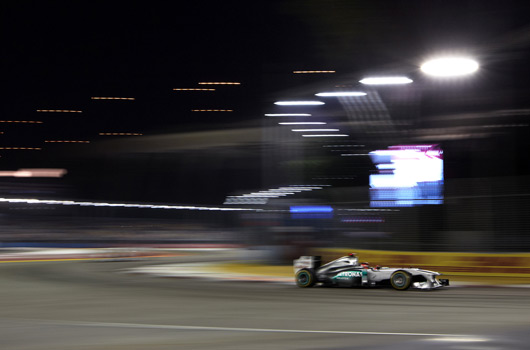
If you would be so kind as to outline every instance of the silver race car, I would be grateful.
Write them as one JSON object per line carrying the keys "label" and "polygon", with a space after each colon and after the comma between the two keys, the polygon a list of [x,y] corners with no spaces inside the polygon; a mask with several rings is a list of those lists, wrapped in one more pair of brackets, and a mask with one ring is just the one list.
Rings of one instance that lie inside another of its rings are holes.
{"label": "silver race car", "polygon": [[417,268],[405,268],[373,267],[366,263],[359,263],[357,256],[353,253],[346,255],[321,266],[321,258],[318,256],[302,256],[294,261],[294,268],[296,284],[300,287],[304,288],[311,287],[320,282],[323,286],[352,287],[363,287],[391,286],[397,290],[405,290],[411,288],[426,290],[434,289],[449,285],[449,279],[437,279],[441,274],[437,272],[425,270]]}

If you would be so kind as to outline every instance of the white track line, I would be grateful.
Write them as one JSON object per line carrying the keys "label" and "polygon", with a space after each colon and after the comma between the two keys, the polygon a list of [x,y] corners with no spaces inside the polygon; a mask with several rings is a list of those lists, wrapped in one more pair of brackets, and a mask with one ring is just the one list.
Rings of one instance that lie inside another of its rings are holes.
{"label": "white track line", "polygon": [[465,337],[468,335],[458,334],[421,333],[393,332],[375,332],[353,331],[311,330],[283,329],[254,328],[225,327],[172,325],[150,324],[122,323],[96,322],[66,321],[46,321],[48,322],[57,324],[73,326],[98,327],[127,328],[159,329],[178,330],[219,331],[244,332],[257,332],[280,333],[303,333],[326,334],[338,334],[361,335],[380,335],[403,336],[411,336],[430,337],[434,336],[445,337]]}

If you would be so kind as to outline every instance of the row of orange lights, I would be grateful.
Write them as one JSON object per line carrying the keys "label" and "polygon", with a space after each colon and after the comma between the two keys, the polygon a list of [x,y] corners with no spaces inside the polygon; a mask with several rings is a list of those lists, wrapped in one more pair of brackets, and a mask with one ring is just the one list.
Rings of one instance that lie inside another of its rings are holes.
{"label": "row of orange lights", "polygon": [[177,91],[215,91],[215,89],[211,88],[175,88],[172,90]]}
{"label": "row of orange lights", "polygon": [[[82,111],[78,110],[48,109],[38,109],[37,112],[75,113],[82,113]],[[72,140],[45,140],[44,143],[90,143],[90,141]],[[135,98],[129,97],[90,97],[94,100],[135,100]],[[138,133],[99,133],[99,135],[106,136],[141,136],[144,134]],[[198,85],[240,85],[240,82],[199,82]],[[175,88],[174,91],[215,91],[215,89],[209,88]],[[29,147],[0,147],[0,150],[41,150],[41,148]],[[0,123],[36,123],[40,124],[44,122],[41,121],[9,120],[4,121],[0,120]],[[200,109],[191,111],[195,112],[231,112],[234,110],[218,109]],[[0,132],[0,134],[4,134],[4,132]]]}
{"label": "row of orange lights", "polygon": [[[73,110],[51,109],[38,109],[37,112],[51,112],[74,113],[83,113],[79,110]],[[131,97],[91,97],[92,100],[129,100],[131,101],[136,99]],[[240,82],[199,82],[198,85],[240,85]],[[211,88],[174,88],[173,91],[215,91],[215,89]]]}
{"label": "row of orange lights", "polygon": [[37,112],[50,112],[67,113],[82,113],[82,111],[78,110],[63,110],[49,109],[51,110],[45,109],[38,109]]}
{"label": "row of orange lights", "polygon": [[[82,143],[87,144],[91,142],[87,140],[46,140],[43,142],[48,143]],[[42,148],[30,147],[0,147],[0,150],[42,150]],[[100,135],[141,135],[143,134],[131,133],[100,133]]]}
{"label": "row of orange lights", "polygon": [[[36,112],[83,113],[79,110],[72,110],[40,109]],[[144,134],[138,133],[99,133],[99,135],[106,136],[141,136]],[[239,85],[242,83],[236,82],[199,82],[198,85]],[[66,140],[45,140],[46,143],[90,143],[90,141]],[[135,98],[115,97],[90,97],[94,100],[135,100]],[[175,88],[174,91],[215,91],[215,89],[207,88]],[[41,148],[25,147],[0,147],[1,150],[41,150]],[[196,109],[192,112],[231,112],[234,110],[222,109]],[[0,121],[6,123],[44,123],[41,121]]]}
{"label": "row of orange lights", "polygon": [[90,143],[90,141],[80,140],[46,140],[43,142],[48,143]]}
{"label": "row of orange lights", "polygon": [[307,74],[324,73],[334,73],[337,71],[331,70],[300,70],[296,71],[293,71],[294,74]]}
{"label": "row of orange lights", "polygon": [[33,121],[19,120],[13,121],[15,120],[0,120],[0,123],[34,123],[41,124],[44,122],[40,121]]}
{"label": "row of orange lights", "polygon": [[91,97],[91,99],[96,100],[135,100],[135,98],[131,97]]}
{"label": "row of orange lights", "polygon": [[197,84],[202,85],[241,85],[241,83],[239,82],[200,82]]}
{"label": "row of orange lights", "polygon": [[[106,136],[141,136],[144,134],[140,133],[136,133],[112,132],[107,132],[105,133],[99,133],[99,135]],[[48,140],[44,142],[84,142],[88,143],[90,141],[54,141]],[[1,130],[0,135],[2,135],[5,133],[2,131]]]}
{"label": "row of orange lights", "polygon": [[192,112],[233,112],[233,110],[227,109],[193,109]]}
{"label": "row of orange lights", "polygon": [[0,147],[0,150],[42,150],[41,148],[29,147]]}

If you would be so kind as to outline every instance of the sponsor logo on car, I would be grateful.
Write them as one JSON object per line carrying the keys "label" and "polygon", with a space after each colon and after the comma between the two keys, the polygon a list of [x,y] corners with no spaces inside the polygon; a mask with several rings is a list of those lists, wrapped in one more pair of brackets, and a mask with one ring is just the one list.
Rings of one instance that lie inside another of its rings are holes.
{"label": "sponsor logo on car", "polygon": [[349,279],[355,277],[362,277],[362,272],[360,271],[345,271],[341,272],[332,278],[337,279]]}

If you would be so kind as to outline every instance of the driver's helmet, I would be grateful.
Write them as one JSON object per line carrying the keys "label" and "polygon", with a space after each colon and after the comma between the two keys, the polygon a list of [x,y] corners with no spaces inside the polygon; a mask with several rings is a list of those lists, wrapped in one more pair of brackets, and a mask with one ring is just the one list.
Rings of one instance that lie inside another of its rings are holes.
{"label": "driver's helmet", "polygon": [[358,266],[358,264],[359,266],[358,259],[355,253],[350,253],[348,256],[349,260],[349,263],[354,266]]}

